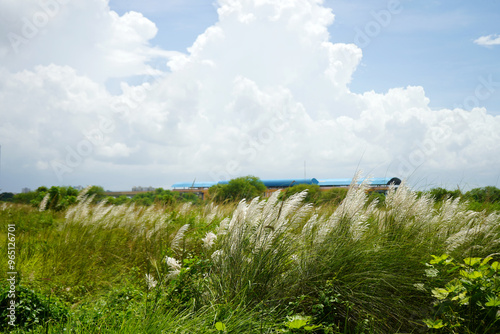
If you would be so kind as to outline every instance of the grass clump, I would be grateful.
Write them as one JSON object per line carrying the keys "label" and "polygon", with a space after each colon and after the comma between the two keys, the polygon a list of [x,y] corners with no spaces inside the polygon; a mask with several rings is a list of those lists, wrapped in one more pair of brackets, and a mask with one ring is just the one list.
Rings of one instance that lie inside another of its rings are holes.
{"label": "grass clump", "polygon": [[[430,291],[450,281],[452,277],[433,277],[427,262],[431,254],[449,254],[454,258],[484,258],[500,249],[500,221],[498,212],[470,211],[462,198],[445,197],[437,206],[435,197],[428,194],[417,194],[403,184],[390,190],[382,202],[380,196],[367,195],[367,184],[353,185],[345,194],[332,194],[332,200],[322,205],[308,202],[306,190],[284,195],[276,192],[266,199],[255,198],[230,204],[164,202],[146,207],[132,204],[113,205],[102,201],[95,205],[93,196],[80,194],[73,205],[62,211],[44,210],[8,203],[0,208],[3,236],[8,224],[16,224],[16,267],[19,284],[50,300],[58,300],[65,315],[61,317],[53,315],[43,324],[32,326],[33,332],[123,333],[283,333],[368,333],[425,332],[428,328],[423,319],[436,319],[435,298]],[[1,263],[2,271],[7,272],[6,263]],[[344,198],[333,205],[338,195]],[[492,264],[499,260],[492,255]]]}

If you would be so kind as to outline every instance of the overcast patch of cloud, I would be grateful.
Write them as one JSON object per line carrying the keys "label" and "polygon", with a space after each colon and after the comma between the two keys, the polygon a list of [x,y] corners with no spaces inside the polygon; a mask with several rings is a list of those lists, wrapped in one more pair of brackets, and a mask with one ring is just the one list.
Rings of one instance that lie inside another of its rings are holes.
{"label": "overcast patch of cloud", "polygon": [[[334,20],[333,12],[317,0],[219,0],[219,21],[198,37],[186,54],[162,50],[148,45],[156,33],[155,25],[139,13],[132,12],[121,16],[109,10],[106,0],[82,1],[64,5],[39,35],[20,46],[19,55],[14,55],[5,39],[0,46],[3,65],[0,69],[0,140],[3,147],[11,147],[9,172],[22,183],[22,174],[36,175],[33,180],[50,184],[103,183],[108,188],[123,189],[133,185],[168,186],[177,181],[214,180],[252,174],[265,178],[278,177],[302,177],[303,163],[307,159],[308,176],[317,178],[348,177],[359,167],[372,174],[405,177],[418,170],[425,174],[461,178],[465,168],[485,180],[492,180],[500,163],[500,119],[479,108],[432,110],[422,87],[396,87],[383,94],[368,92],[356,94],[348,90],[353,74],[362,58],[362,50],[354,44],[331,43],[327,28]],[[104,84],[111,77],[127,77],[142,75],[143,83],[138,85],[122,82],[120,95],[111,95]],[[2,6],[22,17],[29,17],[38,9],[35,1],[23,6],[1,1]],[[169,72],[163,72],[152,67],[149,61],[159,56],[168,64]],[[18,31],[20,20],[15,19],[3,24],[2,31]],[[500,89],[494,85],[487,89]]]}

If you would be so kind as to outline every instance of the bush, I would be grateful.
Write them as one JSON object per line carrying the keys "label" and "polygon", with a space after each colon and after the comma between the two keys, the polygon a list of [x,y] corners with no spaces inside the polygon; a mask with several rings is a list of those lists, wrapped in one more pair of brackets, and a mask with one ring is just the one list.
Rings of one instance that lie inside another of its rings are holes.
{"label": "bush", "polygon": [[447,276],[452,274],[452,278],[444,286],[432,289],[432,294],[435,299],[436,319],[428,319],[424,321],[429,328],[454,333],[500,333],[500,265],[498,261],[491,263],[493,257],[482,258],[465,258],[462,264],[446,255],[438,257],[434,256],[428,265],[432,268],[429,277],[439,274]]}
{"label": "bush", "polygon": [[458,189],[453,191],[450,191],[446,189],[438,187],[439,188],[434,188],[432,189],[428,192],[431,197],[435,199],[435,201],[442,201],[447,199],[450,198],[454,199],[462,196],[462,192]]}
{"label": "bush", "polygon": [[235,201],[239,201],[245,198],[250,199],[260,196],[262,196],[266,189],[265,185],[260,181],[260,179],[254,176],[246,176],[230,180],[227,184],[219,184],[212,186],[209,190],[209,194],[212,199],[216,202]]}
{"label": "bush", "polygon": [[335,205],[338,205],[346,198],[348,190],[347,188],[333,188],[324,192],[323,191],[321,198],[319,202],[322,203],[327,203]]}
{"label": "bush", "polygon": [[489,187],[480,188],[476,188],[466,192],[465,197],[466,199],[478,202],[484,202],[493,203],[500,202],[500,189],[497,188],[492,186],[487,186]]}
{"label": "bush", "polygon": [[9,202],[11,202],[13,200],[14,194],[10,192],[5,192],[0,194],[0,201]]}
{"label": "bush", "polygon": [[[28,329],[45,324],[50,321],[61,322],[66,320],[69,312],[66,306],[60,302],[57,298],[52,296],[48,297],[40,293],[38,293],[26,287],[20,285],[16,287],[15,323],[16,327]],[[9,285],[0,285],[0,328],[4,330],[13,327],[8,323],[11,319],[6,316],[10,313],[8,309],[11,300],[10,296]]]}
{"label": "bush", "polygon": [[321,199],[322,195],[319,185],[310,184],[312,185],[306,184],[299,184],[288,188],[280,194],[280,199],[285,200],[291,196],[306,190],[308,195],[304,198],[304,202],[309,203],[317,203]]}

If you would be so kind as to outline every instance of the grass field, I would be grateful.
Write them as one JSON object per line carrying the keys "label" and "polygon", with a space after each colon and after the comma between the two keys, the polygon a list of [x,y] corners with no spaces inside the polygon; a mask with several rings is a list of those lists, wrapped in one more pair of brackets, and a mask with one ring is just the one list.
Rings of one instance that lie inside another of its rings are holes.
{"label": "grass field", "polygon": [[[452,333],[497,333],[500,329],[500,279],[497,262],[500,258],[500,217],[498,212],[469,211],[465,202],[450,199],[437,203],[428,196],[419,196],[404,185],[390,191],[382,205],[368,201],[364,185],[351,188],[339,206],[303,204],[304,192],[296,194],[281,202],[277,193],[267,200],[256,199],[218,206],[212,203],[151,206],[92,204],[92,198],[81,193],[76,204],[61,212],[43,211],[26,205],[0,204],[2,275],[0,327],[6,332],[63,333],[422,333],[430,331]],[[15,226],[16,326],[8,325],[9,286],[8,279],[8,226]]]}

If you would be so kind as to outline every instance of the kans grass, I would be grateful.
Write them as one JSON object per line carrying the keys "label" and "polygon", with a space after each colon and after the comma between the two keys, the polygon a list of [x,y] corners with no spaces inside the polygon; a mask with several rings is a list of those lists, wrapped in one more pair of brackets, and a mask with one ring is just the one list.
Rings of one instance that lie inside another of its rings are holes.
{"label": "kans grass", "polygon": [[[46,211],[21,205],[3,204],[0,208],[1,235],[6,241],[8,224],[16,225],[17,329],[10,328],[5,317],[8,287],[2,278],[1,324],[4,331],[44,333],[273,333],[289,332],[344,333],[419,333],[428,331],[423,320],[434,316],[431,288],[446,281],[425,274],[432,255],[448,254],[457,259],[468,257],[485,257],[500,250],[500,219],[498,213],[467,211],[465,203],[450,199],[438,204],[430,197],[417,195],[404,184],[388,192],[385,203],[369,202],[365,185],[352,185],[344,201],[332,211],[331,205],[314,206],[302,203],[306,193],[302,192],[281,201],[277,191],[268,199],[255,198],[232,205],[193,205],[149,206],[92,204],[92,198],[82,193],[77,203],[63,212]],[[7,273],[7,241],[1,242],[1,274]],[[291,324],[294,319],[303,319],[319,326],[293,330]]]}

